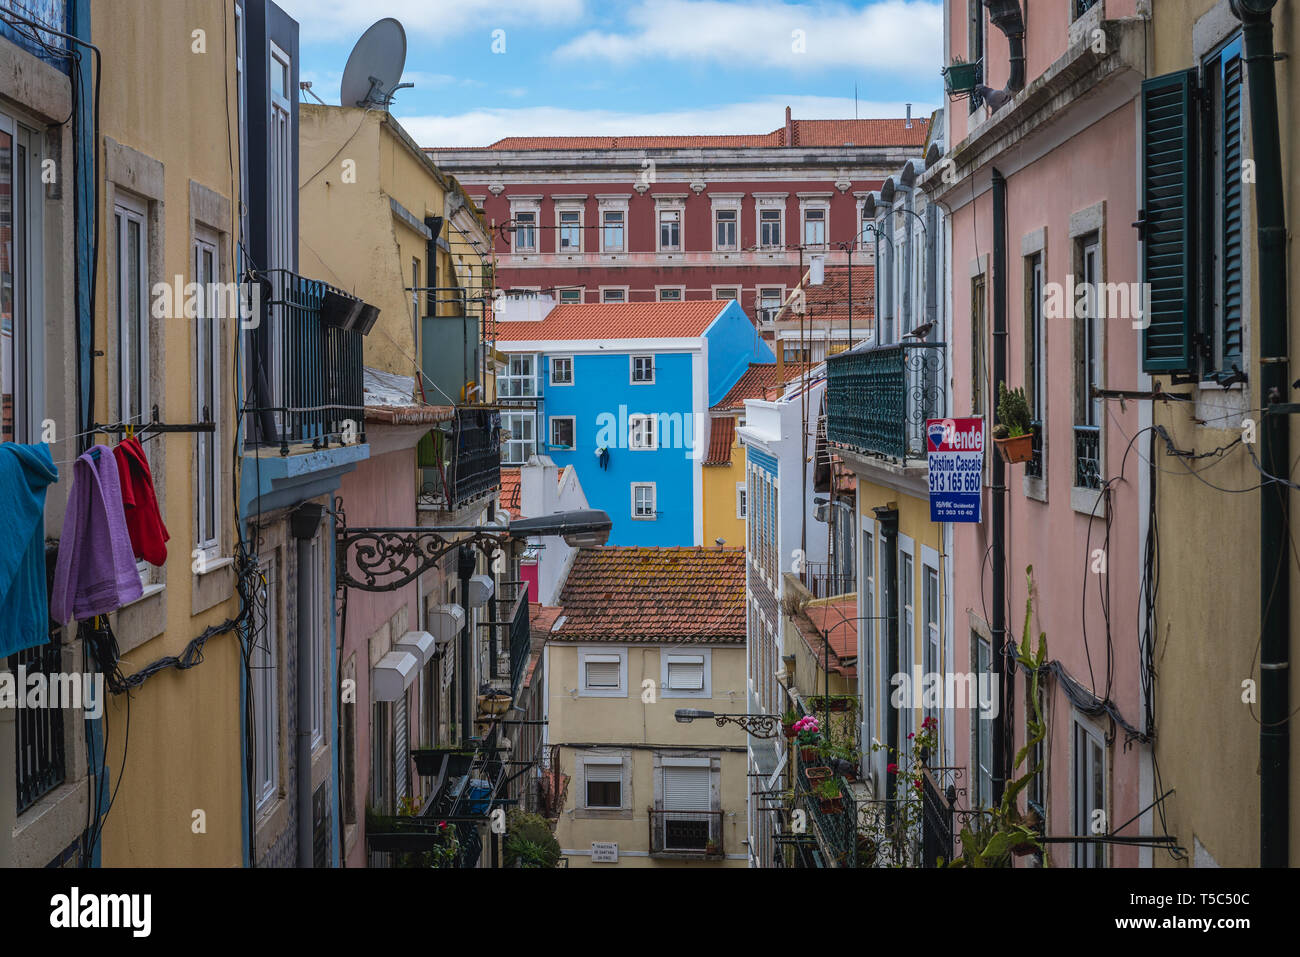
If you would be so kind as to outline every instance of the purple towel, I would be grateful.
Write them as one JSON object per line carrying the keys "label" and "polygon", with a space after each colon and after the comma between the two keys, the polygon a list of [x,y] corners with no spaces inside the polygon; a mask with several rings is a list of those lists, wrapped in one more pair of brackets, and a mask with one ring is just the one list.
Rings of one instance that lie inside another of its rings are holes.
{"label": "purple towel", "polygon": [[[116,461],[111,449],[101,444],[79,457],[74,464],[72,490],[60,540],[50,611],[52,619],[65,624],[71,617],[80,620],[107,613],[141,597],[143,591],[126,524]],[[97,461],[93,454],[98,449]]]}

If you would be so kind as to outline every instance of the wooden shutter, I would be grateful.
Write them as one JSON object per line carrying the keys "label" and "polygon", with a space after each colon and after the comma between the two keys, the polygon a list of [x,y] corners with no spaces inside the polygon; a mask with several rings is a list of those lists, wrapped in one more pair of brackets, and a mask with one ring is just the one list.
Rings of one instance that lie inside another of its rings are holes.
{"label": "wooden shutter", "polygon": [[1143,371],[1148,372],[1188,372],[1192,365],[1192,335],[1195,324],[1196,281],[1194,244],[1195,204],[1195,150],[1193,93],[1196,88],[1195,70],[1169,74],[1144,81],[1142,91],[1143,154],[1142,159],[1142,198],[1144,233],[1142,279],[1150,288],[1150,314],[1143,338]]}
{"label": "wooden shutter", "polygon": [[663,766],[663,808],[667,811],[710,811],[710,770],[708,766],[671,766]]}
{"label": "wooden shutter", "polygon": [[1240,365],[1243,345],[1242,312],[1244,277],[1243,248],[1243,186],[1242,182],[1243,124],[1243,63],[1240,44],[1230,51],[1225,51],[1222,64],[1223,105],[1222,128],[1223,132],[1222,289],[1222,371],[1228,371],[1234,363]]}

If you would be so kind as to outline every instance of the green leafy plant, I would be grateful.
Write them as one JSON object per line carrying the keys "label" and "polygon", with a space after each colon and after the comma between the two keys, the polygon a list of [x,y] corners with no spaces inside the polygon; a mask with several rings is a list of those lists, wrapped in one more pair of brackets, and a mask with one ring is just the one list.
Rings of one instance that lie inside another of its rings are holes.
{"label": "green leafy plant", "polygon": [[561,856],[561,849],[548,821],[539,815],[514,809],[507,813],[507,835],[504,845],[505,862],[508,867],[531,868],[556,868]]}
{"label": "green leafy plant", "polygon": [[[1020,794],[1042,770],[1039,762],[1006,785],[1000,804],[982,817],[974,827],[967,825],[961,831],[962,853],[948,866],[982,868],[1009,866],[1012,853],[1042,852],[1040,822],[1035,813],[1021,814],[1017,801]],[[1026,741],[1015,757],[1013,767],[1018,770],[1046,737],[1046,727],[1041,708],[1039,689],[1039,677],[1046,663],[1047,642],[1045,633],[1040,631],[1036,648],[1030,648],[1033,600],[1032,564],[1026,568],[1028,595],[1021,643],[1016,652],[1016,660],[1030,675],[1028,698],[1032,711],[1026,722]]]}
{"label": "green leafy plant", "polygon": [[887,853],[889,866],[908,867],[917,865],[919,848],[917,838],[923,817],[923,784],[927,759],[935,752],[938,741],[938,721],[933,717],[924,717],[919,730],[908,734],[908,749],[903,751],[875,743],[872,751],[885,750],[893,759],[887,766],[887,773],[894,775],[895,788],[890,806],[893,814],[864,812],[864,820],[859,821],[859,833],[868,838],[876,849],[876,854]]}
{"label": "green leafy plant", "polygon": [[843,793],[838,779],[833,777],[829,777],[816,784],[813,788],[813,794],[820,800],[833,800],[842,797]]}
{"label": "green leafy plant", "polygon": [[1006,429],[1006,436],[997,435],[998,429],[995,429],[995,437],[1006,437],[1013,438],[1029,434],[1031,429],[1031,418],[1028,404],[1023,387],[1008,390],[1005,382],[1000,382],[997,409],[998,426]]}

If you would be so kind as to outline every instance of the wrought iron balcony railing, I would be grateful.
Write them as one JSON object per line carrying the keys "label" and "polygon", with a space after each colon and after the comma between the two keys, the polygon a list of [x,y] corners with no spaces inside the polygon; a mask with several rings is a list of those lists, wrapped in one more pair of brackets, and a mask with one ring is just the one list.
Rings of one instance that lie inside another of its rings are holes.
{"label": "wrought iron balcony railing", "polygon": [[1101,489],[1100,456],[1100,426],[1075,425],[1074,430],[1075,464],[1074,486],[1078,488]]}
{"label": "wrought iron balcony railing", "polygon": [[797,774],[797,799],[807,813],[811,827],[823,849],[825,862],[831,866],[853,868],[857,866],[857,823],[859,814],[853,792],[844,778],[837,776],[828,779],[838,783],[840,795],[835,801],[839,809],[823,809],[823,801],[815,791],[815,784],[807,775],[807,766],[800,756]]}
{"label": "wrought iron balcony railing", "polygon": [[457,408],[450,432],[436,431],[432,434],[435,459],[441,464],[425,470],[429,480],[425,482],[420,495],[421,504],[433,505],[454,511],[500,488],[501,452],[501,417],[498,408],[482,406],[466,406]]}
{"label": "wrought iron balcony railing", "polygon": [[292,444],[309,444],[314,448],[365,440],[362,330],[328,320],[340,310],[325,310],[326,301],[358,303],[355,298],[321,281],[308,279],[287,270],[266,271],[261,291],[265,302],[264,319],[251,333],[246,411],[251,414],[250,443],[264,445],[279,444],[281,455],[288,455]]}
{"label": "wrought iron balcony railing", "polygon": [[[24,708],[17,711],[16,730],[16,771],[17,813],[21,814],[32,806],[42,797],[64,783],[66,779],[66,764],[63,708],[57,707]],[[62,629],[52,627],[49,643],[20,651],[8,658],[8,667],[18,681],[20,673],[27,677],[19,683],[19,694],[25,693],[28,680],[39,674],[52,680],[62,669],[62,649],[58,639]]]}
{"label": "wrought iron balcony railing", "polygon": [[1032,447],[1033,457],[1026,465],[1025,475],[1029,477],[1038,478],[1043,478],[1043,422],[1034,419],[1031,423],[1031,430],[1033,438],[1033,443]]}
{"label": "wrought iron balcony railing", "polygon": [[720,810],[700,811],[686,811],[650,809],[649,813],[651,854],[697,856],[702,859],[720,859],[724,857],[723,842],[723,824],[724,812]]}
{"label": "wrought iron balcony railing", "polygon": [[925,458],[925,420],[945,416],[944,363],[945,343],[901,342],[866,348],[857,348],[828,358],[827,403],[828,416],[827,439],[836,447],[889,459],[901,464]]}
{"label": "wrought iron balcony railing", "polygon": [[804,563],[798,578],[815,599],[849,594],[855,591],[855,575],[851,572],[834,571],[830,563]]}

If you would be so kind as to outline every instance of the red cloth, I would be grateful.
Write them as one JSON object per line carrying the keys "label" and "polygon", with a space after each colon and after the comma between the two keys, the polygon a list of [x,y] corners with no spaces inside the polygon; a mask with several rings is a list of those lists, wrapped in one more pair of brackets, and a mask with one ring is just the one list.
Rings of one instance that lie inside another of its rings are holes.
{"label": "red cloth", "polygon": [[170,537],[159,511],[152,477],[148,462],[138,438],[132,437],[115,446],[114,452],[120,475],[122,498],[128,532],[135,556],[157,566],[163,565],[167,554],[166,543]]}

